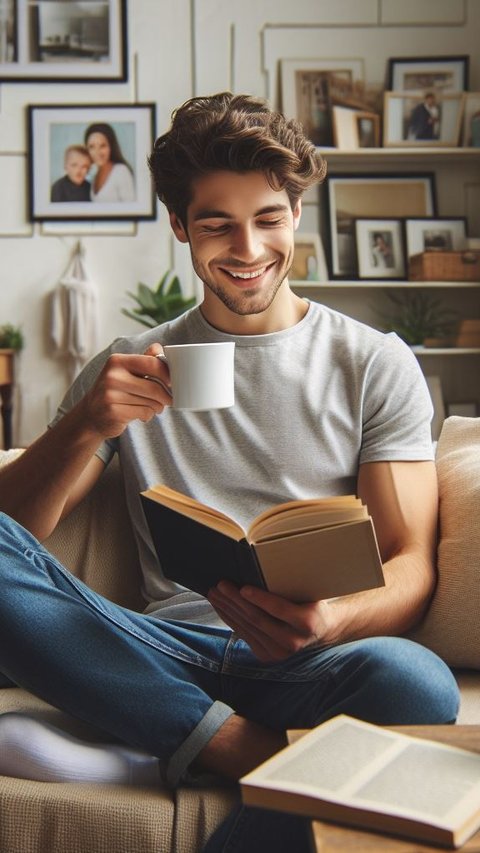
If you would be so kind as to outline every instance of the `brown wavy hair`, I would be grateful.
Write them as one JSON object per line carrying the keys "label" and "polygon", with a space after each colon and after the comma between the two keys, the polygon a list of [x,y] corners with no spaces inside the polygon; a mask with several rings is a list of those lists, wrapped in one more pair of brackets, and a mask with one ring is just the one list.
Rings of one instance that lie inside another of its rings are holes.
{"label": "brown wavy hair", "polygon": [[218,170],[228,170],[237,172],[262,171],[273,189],[287,191],[292,209],[305,190],[324,179],[327,165],[310,140],[306,138],[302,127],[296,120],[288,120],[280,113],[272,110],[264,100],[247,95],[234,95],[228,91],[207,97],[196,97],[187,101],[172,114],[172,124],[168,131],[157,139],[148,162],[158,197],[170,211],[175,213],[186,227],[187,208],[192,198],[192,181],[199,176]]}

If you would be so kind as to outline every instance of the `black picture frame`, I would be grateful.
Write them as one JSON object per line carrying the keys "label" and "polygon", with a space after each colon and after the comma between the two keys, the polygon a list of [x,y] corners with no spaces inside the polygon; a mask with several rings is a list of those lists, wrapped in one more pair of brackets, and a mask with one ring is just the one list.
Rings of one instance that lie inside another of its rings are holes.
{"label": "black picture frame", "polygon": [[387,74],[387,91],[421,91],[432,90],[445,93],[449,92],[453,93],[467,91],[469,83],[469,65],[470,57],[466,55],[442,55],[444,56],[408,57],[396,57],[388,59]]}
{"label": "black picture frame", "polygon": [[[156,218],[156,202],[152,179],[148,169],[147,158],[151,152],[155,138],[155,103],[136,103],[132,104],[44,104],[28,106],[28,167],[29,213],[30,221],[62,221],[139,220]],[[107,147],[114,164],[102,186],[96,186],[96,176],[102,162],[102,155],[98,153],[99,144]]]}
{"label": "black picture frame", "polygon": [[61,0],[8,0],[10,4],[6,12],[6,37],[0,57],[0,82],[18,83],[23,82],[39,83],[48,82],[74,83],[125,82],[128,77],[127,42],[127,0],[98,0],[93,4],[91,14],[86,14],[86,3],[66,3]]}
{"label": "black picture frame", "polygon": [[437,216],[437,207],[435,173],[431,172],[407,173],[396,173],[336,173],[327,174],[325,181],[326,215],[328,236],[328,255],[329,275],[332,280],[358,279],[355,238],[355,220],[359,218],[376,219],[380,218],[401,219],[408,217]]}

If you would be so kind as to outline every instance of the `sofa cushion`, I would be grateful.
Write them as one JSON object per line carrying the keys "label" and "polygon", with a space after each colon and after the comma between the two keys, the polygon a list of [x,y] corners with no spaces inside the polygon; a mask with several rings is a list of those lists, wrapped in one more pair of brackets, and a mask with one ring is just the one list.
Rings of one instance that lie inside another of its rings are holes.
{"label": "sofa cushion", "polygon": [[438,444],[436,457],[440,499],[438,561],[438,584],[430,607],[422,623],[409,636],[438,653],[449,665],[480,670],[480,418],[449,417],[444,423]]}

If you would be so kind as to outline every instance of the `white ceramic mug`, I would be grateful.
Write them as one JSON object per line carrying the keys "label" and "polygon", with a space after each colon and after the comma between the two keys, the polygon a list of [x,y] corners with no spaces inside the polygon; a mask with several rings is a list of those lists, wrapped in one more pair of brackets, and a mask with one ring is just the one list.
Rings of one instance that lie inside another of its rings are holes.
{"label": "white ceramic mug", "polygon": [[173,400],[172,407],[180,410],[201,411],[230,407],[234,405],[234,342],[217,342],[215,343],[204,343],[169,345],[164,345],[164,354],[158,357],[168,362]]}

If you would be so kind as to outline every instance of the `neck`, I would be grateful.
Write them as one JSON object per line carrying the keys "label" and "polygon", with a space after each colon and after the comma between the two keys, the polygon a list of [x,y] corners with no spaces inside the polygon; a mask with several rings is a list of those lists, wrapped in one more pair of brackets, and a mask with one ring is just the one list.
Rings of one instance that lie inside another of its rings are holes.
{"label": "neck", "polygon": [[295,325],[303,319],[308,309],[308,303],[292,292],[286,279],[279,289],[273,301],[267,309],[259,313],[253,314],[238,314],[227,308],[219,298],[209,290],[205,289],[204,300],[200,307],[201,313],[209,323],[220,331],[234,335],[259,335],[272,333],[284,330]]}

